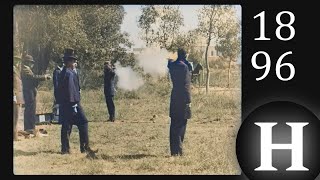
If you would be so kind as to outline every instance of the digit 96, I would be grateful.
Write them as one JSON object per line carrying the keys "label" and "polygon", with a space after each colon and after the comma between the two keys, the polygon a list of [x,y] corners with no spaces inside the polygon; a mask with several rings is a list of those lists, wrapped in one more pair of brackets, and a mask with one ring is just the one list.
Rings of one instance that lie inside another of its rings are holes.
{"label": "digit 96", "polygon": [[[289,11],[283,11],[279,13],[278,13],[276,17],[276,21],[279,26],[277,28],[275,33],[278,39],[284,41],[288,41],[292,39],[295,35],[295,30],[292,25],[295,21],[295,17],[293,13]],[[254,68],[257,69],[265,69],[265,70],[264,74],[260,77],[256,78],[256,81],[264,80],[270,71],[271,67],[271,61],[270,57],[268,53],[264,51],[259,51],[255,53],[254,53],[251,59],[251,63]],[[281,63],[285,56],[292,54],[292,51],[288,51],[283,54],[279,57],[277,61],[275,71],[276,69],[276,76],[282,81],[288,81],[290,80],[294,77],[295,73],[295,69],[292,63]],[[263,41],[267,41],[271,39],[265,36],[265,11],[263,11],[255,16],[254,15],[254,19],[259,18],[260,18],[260,37],[254,39],[254,40]],[[261,66],[257,65],[256,60],[257,55],[261,55],[265,56],[266,61],[265,65]],[[281,72],[281,67],[283,67],[285,66],[289,67],[290,71],[290,75],[286,78],[282,77]],[[288,37],[282,37],[281,33],[280,32],[282,28],[288,28],[290,32],[290,33]],[[281,18],[283,14],[289,15],[290,19],[288,23],[282,23]]]}

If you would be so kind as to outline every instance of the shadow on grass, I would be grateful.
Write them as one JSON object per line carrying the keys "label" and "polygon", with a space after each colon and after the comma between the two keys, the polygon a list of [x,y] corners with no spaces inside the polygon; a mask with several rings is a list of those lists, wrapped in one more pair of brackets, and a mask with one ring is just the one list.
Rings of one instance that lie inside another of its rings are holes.
{"label": "shadow on grass", "polygon": [[46,151],[32,152],[25,151],[19,150],[14,150],[14,153],[13,154],[15,157],[20,156],[33,156],[41,153],[54,154],[60,154],[60,152],[51,150]]}
{"label": "shadow on grass", "polygon": [[110,156],[103,154],[102,153],[101,157],[103,160],[114,161],[117,159],[127,160],[134,159],[141,159],[147,157],[158,157],[154,155],[144,154],[140,154],[124,155]]}

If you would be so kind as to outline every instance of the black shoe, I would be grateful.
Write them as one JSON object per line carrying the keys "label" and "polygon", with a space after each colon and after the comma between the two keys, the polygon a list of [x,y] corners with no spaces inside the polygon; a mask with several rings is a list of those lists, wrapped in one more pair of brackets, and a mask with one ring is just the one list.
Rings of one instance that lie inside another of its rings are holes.
{"label": "black shoe", "polygon": [[64,154],[71,154],[70,151],[61,151],[62,156]]}
{"label": "black shoe", "polygon": [[116,121],[115,120],[115,117],[111,117],[110,120],[112,122]]}
{"label": "black shoe", "polygon": [[83,153],[91,153],[89,152],[97,153],[98,152],[98,148],[97,150],[93,150],[89,147],[87,148],[85,148],[80,150],[82,154]]}
{"label": "black shoe", "polygon": [[82,153],[86,153],[86,149],[89,149],[85,146],[81,147],[80,148],[80,152]]}
{"label": "black shoe", "polygon": [[183,156],[183,153],[181,152],[179,153],[171,153],[171,156]]}

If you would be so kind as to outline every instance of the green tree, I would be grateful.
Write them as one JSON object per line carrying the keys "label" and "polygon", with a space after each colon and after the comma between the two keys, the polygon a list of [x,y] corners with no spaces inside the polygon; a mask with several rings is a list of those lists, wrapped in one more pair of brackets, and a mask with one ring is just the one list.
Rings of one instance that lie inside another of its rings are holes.
{"label": "green tree", "polygon": [[177,36],[176,40],[172,42],[171,47],[167,50],[173,51],[177,50],[179,48],[184,48],[188,53],[195,52],[194,47],[195,44],[199,34],[197,29],[193,29],[195,30],[189,30],[188,32],[184,33],[179,33]]}
{"label": "green tree", "polygon": [[139,19],[139,27],[143,32],[144,36],[144,40],[148,47],[153,44],[159,45],[161,49],[162,48],[169,50],[173,50],[173,47],[179,35],[181,26],[183,26],[183,17],[180,11],[178,6],[166,5],[158,5],[154,6],[147,6],[142,8],[142,13]]}
{"label": "green tree", "polygon": [[220,39],[219,37],[219,41],[216,47],[217,51],[219,51],[222,57],[228,59],[229,63],[228,70],[228,82],[227,86],[229,89],[230,85],[231,67],[231,63],[237,61],[237,57],[239,56],[240,52],[241,43],[240,42],[240,23],[235,16],[229,16],[228,19],[228,23],[226,24],[226,28],[227,30],[223,32]]}
{"label": "green tree", "polygon": [[138,27],[141,28],[144,33],[143,38],[145,40],[147,48],[148,47],[149,47],[154,40],[153,41],[154,35],[154,31],[152,28],[152,24],[155,24],[156,20],[156,19],[159,15],[154,5],[145,5],[147,6],[142,6],[142,13],[138,21]]}
{"label": "green tree", "polygon": [[215,40],[215,42],[218,42],[221,37],[226,30],[227,18],[228,16],[232,15],[232,7],[228,5],[205,5],[203,7],[198,15],[199,23],[199,32],[207,39],[206,44],[207,44],[205,52],[206,70],[207,71],[206,78],[206,92],[207,94],[209,90],[210,76],[210,69],[208,61],[208,50],[212,40]]}
{"label": "green tree", "polygon": [[122,33],[120,28],[125,14],[123,6],[117,5],[35,5],[19,5],[14,8],[14,33],[15,38],[14,45],[23,51],[26,51],[34,57],[38,73],[44,73],[50,64],[61,55],[65,47],[71,47],[75,49],[79,58],[80,72],[80,80],[83,88],[90,87],[99,87],[102,83],[102,79],[100,75],[103,69],[103,61],[117,58],[113,56],[120,56],[113,51],[125,52],[126,49],[131,47],[132,43],[128,39],[128,33]]}

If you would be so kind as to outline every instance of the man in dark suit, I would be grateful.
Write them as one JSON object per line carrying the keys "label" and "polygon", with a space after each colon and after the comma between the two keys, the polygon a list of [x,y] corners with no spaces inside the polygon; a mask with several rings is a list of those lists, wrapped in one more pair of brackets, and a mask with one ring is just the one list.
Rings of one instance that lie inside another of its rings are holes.
{"label": "man in dark suit", "polygon": [[56,103],[56,102],[58,98],[57,95],[58,97],[58,84],[59,76],[63,68],[63,60],[59,58],[57,61],[57,66],[53,72],[53,83],[54,91],[55,105]]}
{"label": "man in dark suit", "polygon": [[104,92],[107,106],[109,115],[109,119],[108,121],[114,122],[115,120],[115,106],[113,100],[115,93],[115,73],[114,69],[116,69],[112,66],[110,61],[106,61],[104,64]]}
{"label": "man in dark suit", "polygon": [[187,119],[191,119],[191,108],[190,110],[191,104],[190,86],[191,80],[191,72],[187,63],[186,56],[186,51],[182,49],[178,49],[178,57],[176,61],[169,60],[168,65],[170,75],[173,86],[171,94],[170,105],[170,115],[171,119],[170,130],[170,145],[171,155],[174,156],[179,155],[183,155],[182,148],[187,123]]}
{"label": "man in dark suit", "polygon": [[61,133],[61,145],[62,143],[61,152],[63,154],[69,154],[70,152],[69,140],[73,125],[77,125],[79,130],[80,142],[80,149],[81,153],[92,152],[89,146],[88,129],[88,121],[84,113],[80,103],[80,89],[78,76],[73,69],[76,62],[77,58],[74,53],[74,50],[70,48],[65,49],[63,60],[65,65],[61,72],[59,77],[58,88],[58,92],[59,94],[58,99],[58,103],[60,106],[60,112],[59,123],[62,124]]}
{"label": "man in dark suit", "polygon": [[32,56],[28,55],[25,55],[22,59],[22,66],[21,77],[23,88],[23,95],[25,103],[24,120],[24,130],[30,133],[34,133],[35,128],[36,116],[36,98],[38,82],[51,79],[51,77],[49,74],[43,75],[35,75],[32,69],[35,61],[34,61]]}
{"label": "man in dark suit", "polygon": [[53,79],[54,95],[54,113],[57,115],[59,115],[59,104],[57,103],[58,95],[58,84],[59,76],[62,70],[63,66],[63,61],[60,57],[57,61],[57,67],[54,69],[53,74]]}

